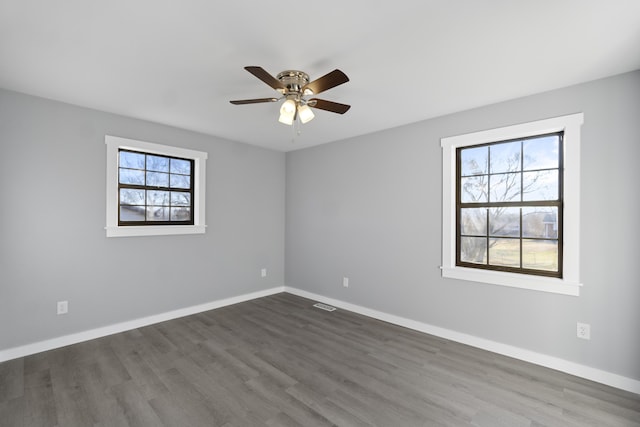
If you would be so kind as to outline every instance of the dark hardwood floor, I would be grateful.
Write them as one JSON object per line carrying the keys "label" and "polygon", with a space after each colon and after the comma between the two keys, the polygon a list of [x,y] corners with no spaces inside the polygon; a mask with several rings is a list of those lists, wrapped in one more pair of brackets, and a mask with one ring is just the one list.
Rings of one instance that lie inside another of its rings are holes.
{"label": "dark hardwood floor", "polygon": [[312,301],[288,294],[279,294],[6,362],[0,365],[0,426],[31,426],[325,426],[521,426],[640,426],[640,396],[579,378],[344,311],[327,312],[312,307]]}

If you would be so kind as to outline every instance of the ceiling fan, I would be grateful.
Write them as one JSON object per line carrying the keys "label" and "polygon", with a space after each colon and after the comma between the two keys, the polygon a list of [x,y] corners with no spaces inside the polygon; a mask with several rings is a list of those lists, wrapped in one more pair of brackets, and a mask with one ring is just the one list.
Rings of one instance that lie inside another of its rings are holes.
{"label": "ceiling fan", "polygon": [[309,82],[309,75],[301,71],[293,70],[282,71],[274,77],[262,68],[258,66],[246,66],[246,70],[280,93],[280,97],[261,98],[229,101],[234,105],[238,105],[271,102],[276,102],[282,99],[286,99],[280,109],[279,122],[290,125],[298,118],[303,123],[307,123],[315,117],[311,108],[321,109],[342,115],[350,109],[350,105],[309,97],[320,93],[349,81],[348,77],[341,71],[337,69],[313,81]]}

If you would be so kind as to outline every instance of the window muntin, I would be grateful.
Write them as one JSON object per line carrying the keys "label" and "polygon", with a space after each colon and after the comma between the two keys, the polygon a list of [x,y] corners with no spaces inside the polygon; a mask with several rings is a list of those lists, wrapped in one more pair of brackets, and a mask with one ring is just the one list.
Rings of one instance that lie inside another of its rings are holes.
{"label": "window muntin", "polygon": [[118,166],[119,218],[118,222],[119,226],[144,225],[193,225],[194,198],[193,193],[193,160],[120,149]]}
{"label": "window muntin", "polygon": [[456,185],[456,266],[556,277],[562,278],[562,151],[563,131],[550,134],[460,147],[456,149],[456,170],[458,171]]}

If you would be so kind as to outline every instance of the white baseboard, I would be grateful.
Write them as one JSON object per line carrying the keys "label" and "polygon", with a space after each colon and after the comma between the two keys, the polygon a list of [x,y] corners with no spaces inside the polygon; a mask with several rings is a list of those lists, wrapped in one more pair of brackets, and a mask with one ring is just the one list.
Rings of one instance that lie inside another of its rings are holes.
{"label": "white baseboard", "polygon": [[555,357],[509,345],[435,326],[356,305],[291,287],[285,286],[284,291],[296,295],[317,301],[390,323],[443,338],[500,354],[563,372],[617,388],[634,393],[640,394],[640,381],[605,371]]}
{"label": "white baseboard", "polygon": [[188,307],[154,315],[102,327],[21,346],[2,350],[0,350],[0,362],[30,355],[114,334],[190,315],[223,307],[278,293],[284,292],[284,286],[280,286],[265,290],[250,293],[215,301]]}

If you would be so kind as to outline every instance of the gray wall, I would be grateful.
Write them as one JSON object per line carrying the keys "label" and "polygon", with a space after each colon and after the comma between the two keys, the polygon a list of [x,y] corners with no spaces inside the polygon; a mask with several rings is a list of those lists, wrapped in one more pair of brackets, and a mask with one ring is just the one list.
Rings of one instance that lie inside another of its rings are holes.
{"label": "gray wall", "polygon": [[[640,205],[639,175],[640,157],[640,71],[472,110],[327,145],[287,153],[286,230],[286,285],[444,328],[550,355],[640,380],[640,281],[638,272]],[[581,274],[584,285],[580,297],[575,297],[441,278],[441,138],[476,131],[547,118],[584,111],[585,122],[582,128]],[[576,339],[576,321],[591,323],[591,341]],[[342,288],[342,276],[350,277],[350,288]]]}
{"label": "gray wall", "polygon": [[[2,203],[0,207],[0,350],[177,309],[283,285],[284,281],[285,154],[156,124],[95,111],[6,91],[0,90],[0,183]],[[203,235],[105,238],[106,146],[104,142],[105,134],[188,148],[207,152],[206,213],[207,232]],[[69,300],[69,315],[56,316],[57,300]],[[269,269],[267,279],[259,276],[262,267]]]}

